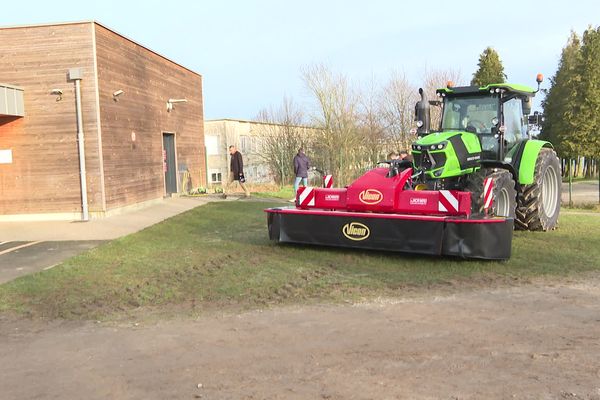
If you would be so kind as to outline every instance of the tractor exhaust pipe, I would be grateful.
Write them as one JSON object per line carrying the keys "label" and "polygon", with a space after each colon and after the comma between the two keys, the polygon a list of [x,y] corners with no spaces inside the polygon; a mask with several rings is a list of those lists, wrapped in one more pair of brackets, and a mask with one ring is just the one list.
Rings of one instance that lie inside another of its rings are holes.
{"label": "tractor exhaust pipe", "polygon": [[415,110],[415,120],[417,124],[417,133],[419,136],[429,134],[430,132],[430,105],[427,99],[427,95],[422,88],[419,88],[419,93],[422,99],[416,103]]}

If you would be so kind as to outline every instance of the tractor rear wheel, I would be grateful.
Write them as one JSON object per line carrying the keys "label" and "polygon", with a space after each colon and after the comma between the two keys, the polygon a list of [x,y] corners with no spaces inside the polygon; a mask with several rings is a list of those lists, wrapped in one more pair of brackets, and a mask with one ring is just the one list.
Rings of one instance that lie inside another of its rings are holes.
{"label": "tractor rear wheel", "polygon": [[555,229],[557,225],[560,208],[561,192],[561,183],[560,162],[554,150],[547,148],[543,148],[540,152],[537,159],[534,174],[534,183],[527,185],[522,185],[518,198],[517,218],[515,224],[518,229],[534,231],[544,231]]}
{"label": "tractor rear wheel", "polygon": [[471,209],[473,214],[485,214],[484,203],[484,181],[487,177],[493,179],[492,205],[488,211],[488,215],[493,216],[498,216],[515,218],[517,199],[517,192],[515,188],[515,182],[512,175],[509,171],[501,169],[496,170],[492,169],[482,169],[470,175],[465,189],[471,192]]}

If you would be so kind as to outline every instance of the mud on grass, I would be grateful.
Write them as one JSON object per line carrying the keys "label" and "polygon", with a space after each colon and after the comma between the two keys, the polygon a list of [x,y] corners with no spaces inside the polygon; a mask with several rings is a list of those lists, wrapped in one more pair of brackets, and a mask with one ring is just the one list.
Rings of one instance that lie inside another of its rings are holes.
{"label": "mud on grass", "polygon": [[501,285],[522,282],[536,276],[563,276],[580,272],[600,270],[600,216],[580,215],[573,213],[561,216],[559,229],[552,232],[515,232],[512,258],[506,262],[467,261],[455,259],[413,256],[391,253],[278,244],[268,241],[266,228],[265,201],[244,201],[212,203],[187,212],[137,233],[108,243],[69,260],[53,269],[24,277],[0,286],[0,311],[36,317],[75,319],[114,319],[124,315],[151,310],[155,312],[200,313],[212,310],[230,310],[249,309],[279,304],[351,301],[382,296],[403,296],[407,293],[432,288],[464,288],[474,285]]}

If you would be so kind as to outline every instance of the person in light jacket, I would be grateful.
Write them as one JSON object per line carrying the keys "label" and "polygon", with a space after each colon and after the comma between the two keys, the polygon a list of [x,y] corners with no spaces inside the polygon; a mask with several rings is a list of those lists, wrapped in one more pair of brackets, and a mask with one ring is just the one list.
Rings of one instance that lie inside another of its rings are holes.
{"label": "person in light jacket", "polygon": [[[303,148],[300,148],[295,156],[293,160],[295,177],[294,186],[294,193],[296,196],[301,181],[304,187],[308,185],[308,172],[310,168],[310,161],[304,152]],[[295,201],[295,198],[291,200],[291,201]]]}

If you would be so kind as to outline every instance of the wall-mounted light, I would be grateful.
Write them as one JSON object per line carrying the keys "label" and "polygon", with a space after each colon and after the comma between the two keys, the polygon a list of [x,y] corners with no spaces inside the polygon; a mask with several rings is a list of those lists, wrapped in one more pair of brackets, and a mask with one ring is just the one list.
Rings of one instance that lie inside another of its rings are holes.
{"label": "wall-mounted light", "polygon": [[62,100],[62,96],[63,92],[61,89],[52,89],[50,93],[52,95],[53,95],[57,96],[56,100],[57,102]]}
{"label": "wall-mounted light", "polygon": [[185,99],[169,99],[167,102],[167,111],[170,112],[174,109],[173,105],[177,103],[185,103],[189,100]]}
{"label": "wall-mounted light", "polygon": [[113,93],[113,99],[115,102],[119,101],[119,96],[120,96],[125,93],[124,92],[123,90],[118,90],[114,92]]}

